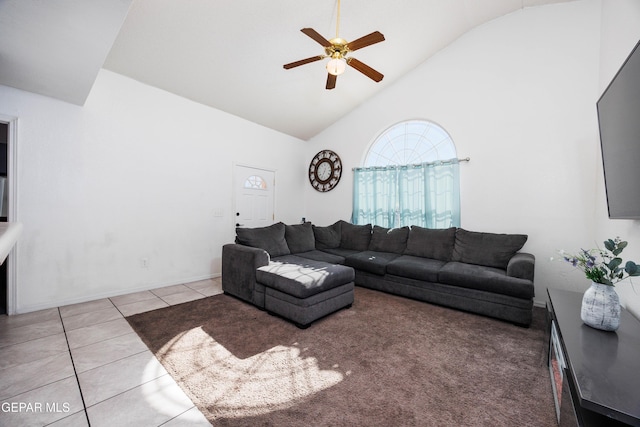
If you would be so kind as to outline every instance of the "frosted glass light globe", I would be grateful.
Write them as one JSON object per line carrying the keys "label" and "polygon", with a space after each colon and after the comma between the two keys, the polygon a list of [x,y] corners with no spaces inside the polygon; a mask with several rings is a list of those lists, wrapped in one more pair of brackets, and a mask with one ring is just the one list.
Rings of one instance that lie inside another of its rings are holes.
{"label": "frosted glass light globe", "polygon": [[346,66],[346,61],[343,59],[337,58],[333,58],[326,64],[326,68],[329,74],[335,75],[336,76],[340,75],[345,72]]}

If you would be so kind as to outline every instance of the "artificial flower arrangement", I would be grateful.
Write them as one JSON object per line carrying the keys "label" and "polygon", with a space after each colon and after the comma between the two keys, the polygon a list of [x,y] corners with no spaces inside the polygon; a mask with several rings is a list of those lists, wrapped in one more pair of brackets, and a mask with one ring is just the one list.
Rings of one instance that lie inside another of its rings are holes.
{"label": "artificial flower arrangement", "polygon": [[621,240],[619,236],[614,239],[609,239],[604,242],[605,249],[596,248],[587,250],[583,249],[576,255],[567,254],[563,249],[560,253],[564,260],[583,271],[588,279],[596,283],[612,286],[621,281],[632,276],[640,276],[640,267],[633,261],[627,261],[622,267],[623,261],[619,256],[626,246],[627,248],[628,242]]}

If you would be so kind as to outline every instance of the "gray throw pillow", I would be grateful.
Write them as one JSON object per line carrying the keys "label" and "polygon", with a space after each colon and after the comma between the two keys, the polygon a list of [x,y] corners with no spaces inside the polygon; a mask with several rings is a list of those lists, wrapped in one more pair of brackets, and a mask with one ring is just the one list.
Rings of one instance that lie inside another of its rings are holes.
{"label": "gray throw pillow", "polygon": [[341,220],[341,236],[340,247],[344,249],[348,249],[362,251],[368,250],[369,245],[371,238],[371,234],[372,228],[371,224],[363,225],[355,225]]}
{"label": "gray throw pillow", "polygon": [[447,229],[430,229],[417,226],[411,226],[404,254],[414,256],[446,261],[450,261],[455,244],[456,228],[452,227]]}
{"label": "gray throw pillow", "polygon": [[311,222],[306,222],[302,224],[285,225],[285,239],[289,249],[292,254],[306,252],[315,250],[315,241],[313,228]]}
{"label": "gray throw pillow", "polygon": [[316,240],[316,249],[334,249],[340,247],[340,221],[337,221],[332,224],[325,227],[319,227],[315,225],[313,227],[313,234]]}
{"label": "gray throw pillow", "polygon": [[394,253],[401,254],[403,253],[406,247],[407,240],[409,233],[409,227],[407,226],[399,228],[386,228],[374,225],[368,250],[373,251]]}
{"label": "gray throw pillow", "polygon": [[263,249],[268,252],[271,257],[274,257],[291,254],[285,239],[285,225],[281,222],[274,224],[266,227],[252,228],[236,228],[236,242],[244,245]]}
{"label": "gray throw pillow", "polygon": [[528,236],[519,234],[500,234],[477,232],[473,232],[462,229],[457,229],[456,236],[452,260],[465,263],[492,267],[506,269],[509,261],[523,246],[527,240]]}

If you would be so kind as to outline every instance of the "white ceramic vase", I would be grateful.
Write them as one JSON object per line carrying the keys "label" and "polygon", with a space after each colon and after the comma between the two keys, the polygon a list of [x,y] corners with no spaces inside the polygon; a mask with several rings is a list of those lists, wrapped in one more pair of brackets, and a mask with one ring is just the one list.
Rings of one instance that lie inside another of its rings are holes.
{"label": "white ceramic vase", "polygon": [[581,310],[581,319],[587,325],[594,328],[607,331],[613,331],[617,330],[620,324],[620,315],[621,311],[620,306],[619,297],[613,286],[606,285],[593,282],[589,289],[584,293]]}

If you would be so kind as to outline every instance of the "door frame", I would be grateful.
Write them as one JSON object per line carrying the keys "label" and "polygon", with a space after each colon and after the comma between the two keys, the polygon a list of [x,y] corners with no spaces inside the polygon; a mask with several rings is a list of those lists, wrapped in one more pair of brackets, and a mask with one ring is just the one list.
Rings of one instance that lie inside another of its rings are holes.
{"label": "door frame", "polygon": [[[7,213],[7,221],[12,222],[18,222],[18,181],[17,177],[18,155],[18,117],[4,115],[0,113],[0,122],[8,124],[7,171],[7,178],[8,184],[6,189],[8,206]],[[17,247],[19,243],[17,241],[16,244],[5,261],[7,265],[7,314],[10,315],[16,314],[17,302],[17,262],[18,254]]]}
{"label": "door frame", "polygon": [[276,223],[275,222],[277,199],[276,195],[277,188],[276,184],[277,180],[277,170],[268,168],[266,167],[251,165],[243,163],[233,162],[232,183],[233,210],[231,216],[231,222],[235,231],[237,221],[235,215],[238,210],[237,189],[239,184],[237,181],[237,167],[252,168],[250,169],[260,170],[268,172],[273,173],[274,181],[272,184],[273,186],[273,212],[272,223]]}

